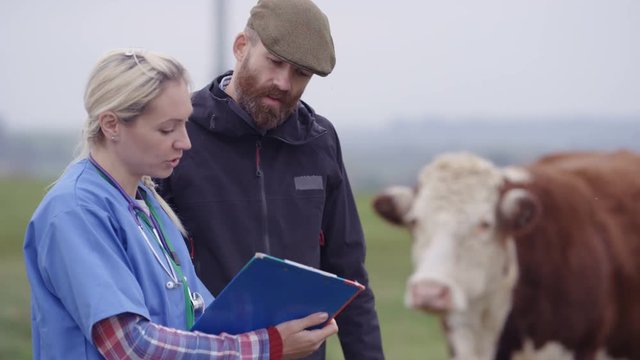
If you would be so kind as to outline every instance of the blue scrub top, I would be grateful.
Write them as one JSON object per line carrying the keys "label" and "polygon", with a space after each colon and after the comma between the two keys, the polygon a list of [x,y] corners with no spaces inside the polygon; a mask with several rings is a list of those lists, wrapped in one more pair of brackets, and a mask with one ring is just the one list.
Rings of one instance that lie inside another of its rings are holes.
{"label": "blue scrub top", "polygon": [[[91,327],[98,321],[122,313],[135,313],[161,325],[185,330],[185,304],[182,286],[167,289],[166,283],[171,279],[158,262],[141,233],[124,197],[116,188],[103,178],[95,167],[85,158],[70,166],[41,202],[28,225],[25,237],[24,249],[28,278],[31,286],[33,359],[102,359],[91,339]],[[201,293],[207,306],[214,298],[196,276],[186,246],[180,233],[152,196],[148,196],[150,203],[157,211],[167,236],[171,241],[192,291]],[[147,236],[163,261],[162,250],[149,232]],[[141,188],[149,194],[149,190],[140,184]]]}

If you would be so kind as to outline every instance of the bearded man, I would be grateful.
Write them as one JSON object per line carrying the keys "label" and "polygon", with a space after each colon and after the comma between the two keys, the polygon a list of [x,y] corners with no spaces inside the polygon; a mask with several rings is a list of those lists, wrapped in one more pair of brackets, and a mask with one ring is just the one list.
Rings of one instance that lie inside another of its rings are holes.
{"label": "bearded man", "polygon": [[[365,266],[365,242],[354,200],[343,162],[338,136],[332,124],[300,99],[313,75],[325,77],[334,69],[335,53],[327,17],[311,0],[260,0],[252,10],[246,28],[236,37],[232,47],[236,62],[233,70],[218,77],[210,84],[193,95],[192,100],[194,111],[187,126],[192,145],[170,177],[161,182],[159,191],[176,211],[190,235],[189,243],[198,275],[215,296],[257,251],[295,261],[357,281],[367,287],[337,318],[341,346],[346,360],[384,359],[373,293],[368,285],[368,276]],[[324,346],[307,359],[324,359]]]}

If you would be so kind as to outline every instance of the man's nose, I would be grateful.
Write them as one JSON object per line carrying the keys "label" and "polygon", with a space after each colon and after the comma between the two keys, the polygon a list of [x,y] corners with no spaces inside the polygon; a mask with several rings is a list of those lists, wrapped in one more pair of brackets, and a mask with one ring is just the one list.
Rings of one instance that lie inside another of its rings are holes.
{"label": "man's nose", "polygon": [[274,83],[280,91],[290,91],[291,87],[291,80],[294,69],[292,65],[287,64],[281,67],[276,73],[274,79]]}

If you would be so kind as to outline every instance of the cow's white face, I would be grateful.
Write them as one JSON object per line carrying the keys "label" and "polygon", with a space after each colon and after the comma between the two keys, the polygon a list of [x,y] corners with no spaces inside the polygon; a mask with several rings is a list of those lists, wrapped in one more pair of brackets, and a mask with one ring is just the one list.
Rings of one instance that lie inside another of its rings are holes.
{"label": "cow's white face", "polygon": [[[502,280],[506,265],[506,245],[496,226],[496,207],[499,197],[499,190],[504,180],[501,171],[482,159],[466,154],[451,154],[437,160],[422,170],[411,206],[402,219],[408,225],[413,235],[412,256],[414,271],[409,280],[406,298],[407,305],[413,308],[422,308],[445,312],[466,310],[470,303],[480,298]],[[428,292],[420,289],[422,283],[443,285],[449,289],[451,301],[438,302],[438,298],[426,299],[421,296]]]}
{"label": "cow's white face", "polygon": [[[511,303],[511,294],[517,275],[517,266],[513,241],[507,237],[498,226],[496,210],[501,197],[500,191],[505,179],[503,172],[488,161],[467,153],[457,153],[440,156],[421,171],[416,189],[393,187],[376,197],[374,205],[379,213],[388,220],[408,227],[413,235],[412,256],[414,271],[408,280],[405,298],[406,305],[411,308],[443,314],[449,333],[449,340],[459,358],[489,358],[493,350],[492,346],[500,332]],[[485,342],[480,339],[484,336],[488,337]]]}

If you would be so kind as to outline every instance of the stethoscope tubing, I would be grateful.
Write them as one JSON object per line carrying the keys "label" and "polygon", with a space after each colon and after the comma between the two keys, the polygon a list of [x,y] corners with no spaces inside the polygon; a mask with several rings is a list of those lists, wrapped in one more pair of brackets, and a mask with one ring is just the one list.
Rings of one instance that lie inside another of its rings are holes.
{"label": "stethoscope tubing", "polygon": [[[150,219],[152,231],[158,243],[165,251],[162,251],[168,266],[163,262],[148,237],[143,227],[139,214],[141,212],[146,215],[146,211],[129,196],[114,178],[89,155],[88,159],[112,184],[128,203],[128,208],[146,243],[152,252],[157,261],[171,280],[164,285],[170,290],[181,285],[181,283],[172,265],[172,261],[180,267],[178,259],[174,257],[162,231],[157,230],[161,228],[154,216],[147,216]],[[200,293],[193,292],[189,289],[186,277],[184,277],[184,284],[187,288],[188,297],[193,306],[194,311],[199,311],[204,309],[204,300]]]}
{"label": "stethoscope tubing", "polygon": [[[107,177],[112,184],[128,203],[128,209],[135,221],[138,227],[141,229],[143,228],[142,223],[138,214],[140,213],[146,214],[146,212],[119,184],[108,172],[97,163],[93,157],[89,156],[89,160],[103,175]],[[170,249],[162,231],[157,230],[161,228],[154,216],[147,216],[150,220],[154,234],[163,248],[170,252]],[[179,264],[178,260],[174,258],[174,263]],[[146,236],[144,230],[142,234]],[[173,253],[169,255],[173,258]]]}
{"label": "stethoscope tubing", "polygon": [[[138,226],[138,227],[145,241],[152,252],[154,256],[158,262],[171,279],[171,281],[166,283],[166,287],[170,289],[180,284],[177,275],[174,270],[170,263],[171,260],[167,254],[163,250],[163,254],[168,265],[168,268],[157,253],[154,247],[151,243],[144,230],[142,226]],[[158,238],[157,230],[153,229],[154,235]]]}

